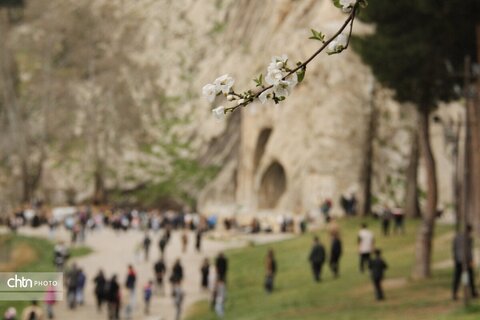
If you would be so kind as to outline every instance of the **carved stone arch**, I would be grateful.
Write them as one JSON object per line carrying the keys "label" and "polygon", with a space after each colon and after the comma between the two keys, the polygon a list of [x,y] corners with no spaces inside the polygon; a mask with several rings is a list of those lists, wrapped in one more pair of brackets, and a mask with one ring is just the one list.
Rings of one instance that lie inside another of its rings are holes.
{"label": "carved stone arch", "polygon": [[257,142],[254,153],[253,162],[253,172],[256,173],[260,164],[262,158],[265,152],[267,144],[270,138],[272,132],[272,128],[265,128],[263,129],[262,129],[258,137]]}
{"label": "carved stone arch", "polygon": [[277,207],[278,203],[282,196],[285,192],[287,188],[287,180],[286,173],[284,167],[277,161],[275,161],[269,165],[263,174],[261,178],[259,192],[258,196],[259,198],[259,209],[274,209]]}

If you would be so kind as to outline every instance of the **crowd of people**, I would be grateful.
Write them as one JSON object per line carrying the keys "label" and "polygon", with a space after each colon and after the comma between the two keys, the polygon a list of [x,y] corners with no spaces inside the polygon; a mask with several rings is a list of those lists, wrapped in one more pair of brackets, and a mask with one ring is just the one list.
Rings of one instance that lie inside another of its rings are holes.
{"label": "crowd of people", "polygon": [[[158,258],[151,263],[151,275],[148,276],[149,280],[143,284],[138,283],[137,271],[134,265],[130,264],[126,267],[126,274],[123,284],[117,274],[108,275],[103,269],[94,275],[87,275],[81,267],[74,262],[69,263],[70,257],[69,249],[65,243],[61,242],[54,246],[53,263],[57,270],[64,272],[64,282],[66,294],[66,305],[72,312],[84,306],[86,281],[91,281],[98,313],[105,313],[108,320],[132,319],[136,308],[136,294],[140,285],[143,304],[143,311],[145,315],[150,314],[151,301],[159,297],[167,297],[170,293],[175,309],[175,319],[181,319],[185,291],[182,285],[185,277],[185,272],[180,258],[175,259],[171,266],[167,266],[167,260],[166,249],[169,245],[172,235],[172,228],[166,226],[158,239]],[[212,308],[219,317],[223,317],[227,291],[226,286],[228,267],[228,259],[221,251],[211,264],[209,258],[205,257],[199,271],[201,280],[199,284],[200,290],[210,291],[212,302]],[[47,290],[44,301],[46,312],[35,301],[22,312],[21,318],[17,318],[17,311],[12,307],[5,311],[4,320],[33,320],[54,319],[55,315],[54,307],[57,301],[55,294]],[[142,243],[144,263],[150,263],[152,236],[148,230],[144,236]],[[195,241],[192,245],[195,251],[200,255],[202,248],[202,235],[206,230],[201,228],[195,231]],[[188,241],[185,241],[186,229],[178,230],[183,247],[188,245]],[[167,280],[171,291],[167,292]]]}
{"label": "crowd of people", "polygon": [[[150,279],[142,284],[138,283],[137,271],[132,263],[126,267],[126,274],[123,284],[116,273],[108,275],[103,269],[91,278],[75,263],[69,263],[70,255],[67,244],[59,241],[54,248],[54,264],[57,270],[65,272],[66,304],[72,311],[83,306],[85,294],[84,290],[88,280],[93,283],[97,310],[100,314],[105,309],[107,319],[131,319],[136,309],[136,293],[141,286],[144,315],[150,314],[152,300],[170,294],[175,310],[175,319],[181,319],[185,294],[184,283],[185,271],[180,258],[174,259],[172,264],[168,266],[166,254],[173,232],[179,234],[181,253],[186,253],[191,246],[197,254],[202,254],[202,241],[204,234],[212,228],[212,223],[198,215],[184,214],[171,212],[164,214],[143,211],[118,209],[114,211],[93,213],[86,208],[78,211],[73,219],[66,218],[63,224],[71,233],[71,244],[84,241],[88,231],[110,228],[119,233],[133,229],[143,233],[143,239],[136,249],[145,262],[151,264],[152,273]],[[341,258],[345,254],[339,225],[335,217],[331,216],[332,201],[327,198],[319,207],[326,223],[326,232],[330,240],[328,248],[323,244],[318,236],[314,236],[308,259],[314,281],[318,283],[322,281],[323,266],[327,263],[334,279],[340,277]],[[360,273],[369,273],[376,299],[380,301],[386,299],[382,284],[388,265],[376,243],[374,234],[364,222],[357,234],[358,256],[358,268]],[[198,271],[200,275],[199,289],[210,293],[212,310],[220,318],[224,316],[227,291],[228,260],[223,253],[219,253],[212,262],[211,258],[205,257]],[[469,266],[467,270],[471,296],[477,296],[472,266],[473,256],[473,242],[470,227],[467,234],[458,234],[453,241],[454,271],[452,290],[453,298],[457,300],[457,294],[465,263]],[[393,223],[393,234],[405,234],[404,213],[400,210],[386,207],[375,216],[380,222],[381,233],[386,237],[392,235],[391,226]],[[264,266],[265,270],[264,287],[266,294],[275,293],[275,283],[280,267],[273,249],[267,249]],[[43,320],[43,310],[35,301],[22,312],[21,320]],[[54,293],[47,290],[44,301],[46,309],[46,318],[51,319],[55,317],[54,306],[56,302]],[[292,220],[279,219],[280,231],[285,232],[289,230]],[[4,320],[17,320],[16,310],[9,308],[4,315]],[[60,226],[56,221],[46,220],[52,233]],[[158,249],[158,255],[151,255],[151,249],[156,242]],[[237,222],[228,220],[228,228],[234,228]],[[355,201],[353,196],[347,206],[350,211]],[[188,232],[193,233],[193,243],[189,242]],[[300,232],[306,232],[306,226],[300,225]],[[19,215],[14,219],[22,219]],[[16,230],[17,224],[11,230]],[[151,262],[153,256],[157,257]]]}
{"label": "crowd of people", "polygon": [[[382,283],[387,265],[382,256],[381,250],[375,247],[374,233],[363,223],[358,235],[359,272],[363,273],[368,269],[370,272],[371,278],[375,291],[376,300],[383,300],[385,297],[382,287]],[[313,237],[313,244],[308,259],[310,264],[314,281],[317,282],[322,282],[322,270],[324,265],[327,261],[327,254],[329,257],[328,264],[334,278],[340,277],[340,260],[343,253],[342,243],[338,226],[334,220],[330,220],[331,226],[327,229],[331,238],[329,254],[317,235]],[[267,293],[272,293],[274,289],[274,281],[277,270],[277,263],[273,249],[269,249],[266,256],[265,263],[265,289]]]}

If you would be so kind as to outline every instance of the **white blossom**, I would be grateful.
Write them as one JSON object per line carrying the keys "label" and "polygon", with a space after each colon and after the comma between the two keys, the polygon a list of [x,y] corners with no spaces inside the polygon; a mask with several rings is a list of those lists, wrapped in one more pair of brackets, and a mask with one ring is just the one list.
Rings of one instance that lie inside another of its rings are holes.
{"label": "white blossom", "polygon": [[293,89],[298,83],[298,78],[297,73],[294,73],[292,74],[286,78],[286,80],[290,88]]}
{"label": "white blossom", "polygon": [[288,57],[288,56],[284,54],[284,55],[280,56],[276,56],[272,57],[272,59],[267,69],[267,74],[265,78],[265,81],[270,85],[278,85],[279,81],[281,81],[285,75],[286,74],[284,69],[285,69],[287,63]]}
{"label": "white blossom", "polygon": [[268,100],[266,99],[271,98],[271,95],[273,91],[273,89],[270,89],[263,91],[259,96],[258,98],[261,103],[264,104]]}
{"label": "white blossom", "polygon": [[223,120],[225,117],[225,108],[224,106],[220,106],[218,107],[213,109],[212,112],[215,117],[220,120]]}
{"label": "white blossom", "polygon": [[288,57],[286,54],[281,55],[283,56],[276,56],[272,57],[272,64],[275,64],[280,63],[282,68],[286,64],[287,63]]}
{"label": "white blossom", "polygon": [[334,39],[336,40],[338,45],[342,47],[342,49],[346,47],[348,42],[348,35],[342,33],[336,37],[338,38]]}
{"label": "white blossom", "polygon": [[214,84],[216,87],[217,94],[218,93],[222,92],[224,94],[228,94],[233,86],[235,82],[235,80],[227,74],[226,74],[214,80]]}
{"label": "white blossom", "polygon": [[340,4],[342,7],[343,12],[347,12],[345,13],[351,12],[356,2],[356,0],[340,0]]}
{"label": "white blossom", "polygon": [[273,91],[277,97],[286,97],[290,95],[293,89],[298,83],[298,77],[296,73],[293,73],[293,74],[289,76],[284,80],[280,81],[278,84],[273,87]]}
{"label": "white blossom", "polygon": [[281,81],[278,85],[274,86],[273,90],[276,96],[279,97],[286,97],[290,95],[292,87],[291,88],[288,81]]}
{"label": "white blossom", "polygon": [[241,99],[237,101],[237,105],[241,105],[241,104],[245,103],[245,99]]}
{"label": "white blossom", "polygon": [[265,78],[266,83],[267,83],[270,85],[278,85],[279,82],[283,79],[284,75],[284,74],[280,69],[276,68],[269,68],[267,74]]}
{"label": "white blossom", "polygon": [[235,98],[234,95],[228,95],[227,98],[228,101],[232,101],[236,99]]}
{"label": "white blossom", "polygon": [[209,102],[213,102],[217,94],[216,86],[212,84],[208,84],[203,87],[202,92],[204,96]]}
{"label": "white blossom", "polygon": [[343,34],[338,35],[333,41],[331,41],[327,47],[327,53],[331,54],[338,53],[345,49],[347,45],[348,41],[348,36],[342,33]]}

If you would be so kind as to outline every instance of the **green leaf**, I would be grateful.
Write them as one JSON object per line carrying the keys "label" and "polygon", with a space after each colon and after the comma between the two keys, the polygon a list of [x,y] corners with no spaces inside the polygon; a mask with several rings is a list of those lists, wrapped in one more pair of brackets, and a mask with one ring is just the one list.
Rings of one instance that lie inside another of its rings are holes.
{"label": "green leaf", "polygon": [[263,74],[260,74],[258,78],[254,79],[253,79],[256,84],[257,87],[259,87],[263,85]]}
{"label": "green leaf", "polygon": [[304,67],[303,67],[299,70],[295,73],[297,73],[298,83],[300,83],[304,80],[306,69],[305,65]]}
{"label": "green leaf", "polygon": [[308,38],[310,39],[317,40],[323,42],[325,42],[325,35],[322,33],[313,29],[311,29],[312,34],[313,35]]}
{"label": "green leaf", "polygon": [[340,0],[333,0],[333,4],[338,8],[342,8],[342,5],[340,4]]}

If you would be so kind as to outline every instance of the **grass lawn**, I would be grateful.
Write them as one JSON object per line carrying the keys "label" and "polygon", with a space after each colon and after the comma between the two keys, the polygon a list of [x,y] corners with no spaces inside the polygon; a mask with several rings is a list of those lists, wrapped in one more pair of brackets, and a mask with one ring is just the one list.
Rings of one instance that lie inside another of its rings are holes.
{"label": "grass lawn", "polygon": [[[450,300],[451,268],[436,268],[432,279],[415,282],[409,279],[414,256],[414,244],[417,222],[407,222],[407,236],[393,236],[386,238],[380,235],[379,221],[369,221],[370,228],[375,232],[377,246],[383,249],[384,257],[389,265],[384,286],[387,300],[378,304],[374,299],[373,287],[370,282],[368,274],[361,274],[358,270],[358,258],[356,248],[356,236],[361,220],[354,219],[341,221],[341,228],[344,252],[341,262],[341,275],[339,279],[334,279],[328,267],[324,266],[322,282],[318,284],[313,282],[309,264],[307,260],[312,241],[312,234],[265,246],[250,247],[227,252],[230,266],[228,277],[228,293],[225,319],[247,319],[251,320],[282,319],[367,319],[371,320],[378,319],[480,319],[480,307],[476,301],[468,310],[464,310],[460,302],[455,303]],[[434,262],[442,262],[451,258],[452,227],[437,226],[434,248]],[[263,290],[264,272],[264,258],[268,248],[274,248],[278,265],[275,292],[268,296]],[[205,301],[195,304],[187,313],[187,320],[217,319],[215,315],[209,308],[209,303]],[[316,232],[324,244],[330,242],[325,231]]]}
{"label": "grass lawn", "polygon": [[[2,258],[0,261],[0,272],[56,272],[55,268],[53,264],[53,249],[54,245],[48,239],[9,234],[7,235],[0,235],[0,250],[2,253]],[[23,308],[31,303],[27,301],[0,301],[0,317],[2,317],[6,309],[11,306],[16,308],[19,315]],[[79,257],[89,254],[92,250],[86,246],[81,246],[70,249],[71,257]]]}

